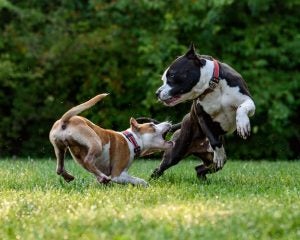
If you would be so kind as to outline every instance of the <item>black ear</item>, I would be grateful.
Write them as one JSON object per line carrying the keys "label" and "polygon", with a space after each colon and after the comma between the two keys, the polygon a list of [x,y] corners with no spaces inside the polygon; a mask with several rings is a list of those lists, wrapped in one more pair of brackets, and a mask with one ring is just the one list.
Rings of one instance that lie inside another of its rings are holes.
{"label": "black ear", "polygon": [[196,57],[197,56],[194,44],[193,43],[192,41],[189,48],[190,49],[186,52],[185,56],[190,59],[192,59]]}
{"label": "black ear", "polygon": [[188,59],[192,59],[197,66],[201,67],[205,65],[206,64],[206,60],[197,55],[194,44],[193,43],[192,41],[189,48],[189,49],[185,55]]}
{"label": "black ear", "polygon": [[206,64],[206,60],[205,59],[198,56],[197,55],[195,61],[197,64],[198,65],[201,67],[205,65]]}

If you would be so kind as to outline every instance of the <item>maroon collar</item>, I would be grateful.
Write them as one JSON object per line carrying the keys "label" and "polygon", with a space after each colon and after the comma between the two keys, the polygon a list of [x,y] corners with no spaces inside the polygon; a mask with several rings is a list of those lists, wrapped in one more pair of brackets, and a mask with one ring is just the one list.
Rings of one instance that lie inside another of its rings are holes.
{"label": "maroon collar", "polygon": [[141,148],[138,144],[132,133],[126,130],[122,132],[125,137],[133,144],[134,148],[135,157],[138,157],[139,156],[141,152]]}
{"label": "maroon collar", "polygon": [[213,75],[209,82],[209,85],[210,89],[214,90],[212,89],[216,88],[217,84],[218,84],[220,79],[219,76],[219,65],[217,60],[213,59],[214,67]]}

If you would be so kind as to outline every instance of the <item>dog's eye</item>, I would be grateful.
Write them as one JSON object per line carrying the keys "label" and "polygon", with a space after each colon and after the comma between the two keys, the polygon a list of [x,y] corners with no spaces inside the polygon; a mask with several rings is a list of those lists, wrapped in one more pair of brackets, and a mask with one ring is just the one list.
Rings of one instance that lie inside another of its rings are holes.
{"label": "dog's eye", "polygon": [[167,79],[167,83],[172,84],[175,82],[175,75],[174,74],[170,74]]}

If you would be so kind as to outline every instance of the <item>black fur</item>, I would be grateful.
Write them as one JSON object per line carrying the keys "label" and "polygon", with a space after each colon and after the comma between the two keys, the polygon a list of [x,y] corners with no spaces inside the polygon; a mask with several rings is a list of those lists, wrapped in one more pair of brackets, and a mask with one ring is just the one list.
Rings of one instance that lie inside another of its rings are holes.
{"label": "black fur", "polygon": [[238,87],[240,92],[243,94],[251,97],[250,93],[246,84],[246,83],[240,74],[231,67],[228,65],[224,63],[219,63],[220,70],[219,71],[220,75],[219,75],[221,79],[224,79],[230,87]]}
{"label": "black fur", "polygon": [[198,117],[198,120],[201,128],[209,140],[212,147],[214,150],[217,146],[219,149],[222,145],[221,136],[225,134],[226,133],[222,128],[219,122],[216,122],[212,120],[211,116],[204,111],[202,106],[198,103],[196,103],[194,112],[195,111]]}

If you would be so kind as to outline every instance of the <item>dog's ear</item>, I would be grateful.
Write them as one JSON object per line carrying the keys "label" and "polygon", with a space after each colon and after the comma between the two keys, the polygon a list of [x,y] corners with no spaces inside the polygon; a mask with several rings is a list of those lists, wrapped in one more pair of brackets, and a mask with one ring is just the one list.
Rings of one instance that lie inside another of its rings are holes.
{"label": "dog's ear", "polygon": [[206,60],[205,59],[200,57],[199,57],[197,54],[194,60],[194,61],[196,64],[197,65],[200,67],[204,66],[206,64]]}
{"label": "dog's ear", "polygon": [[139,131],[139,125],[137,121],[132,117],[130,119],[130,123],[131,129],[135,132]]}
{"label": "dog's ear", "polygon": [[197,56],[194,44],[195,43],[191,42],[189,49],[185,54],[186,57],[190,59],[192,59],[196,57]]}
{"label": "dog's ear", "polygon": [[205,59],[200,58],[196,52],[196,51],[195,47],[193,43],[191,43],[188,51],[186,52],[185,57],[187,57],[189,59],[193,60],[197,66],[202,67],[204,64],[205,66]]}

